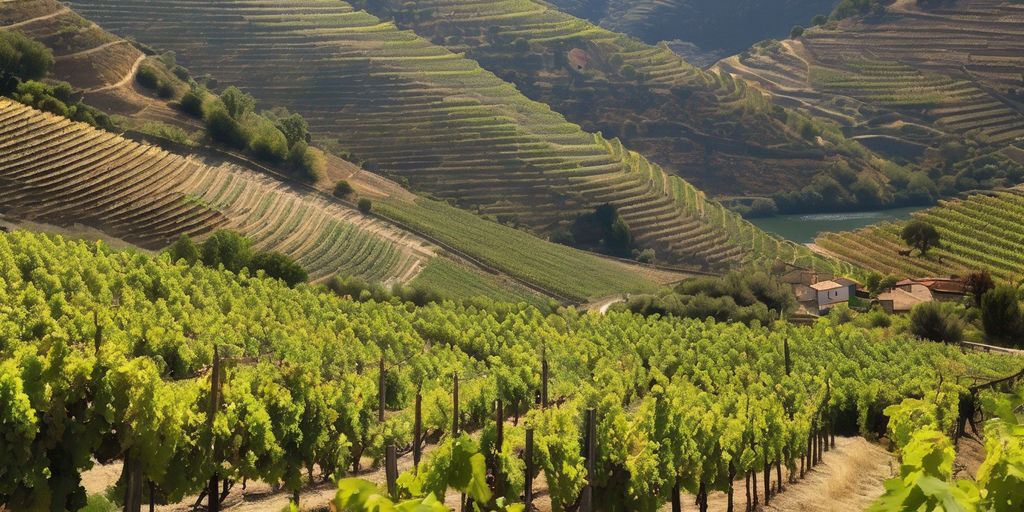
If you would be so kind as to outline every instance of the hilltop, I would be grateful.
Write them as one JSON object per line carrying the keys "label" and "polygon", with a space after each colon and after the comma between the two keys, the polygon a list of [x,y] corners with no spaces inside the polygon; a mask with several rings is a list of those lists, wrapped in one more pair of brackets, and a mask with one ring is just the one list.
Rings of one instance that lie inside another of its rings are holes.
{"label": "hilltop", "polygon": [[[56,58],[47,80],[70,82],[76,98],[113,116],[132,138],[160,143],[171,151],[138,143],[57,117],[5,103],[6,120],[21,129],[6,139],[8,152],[27,145],[50,154],[49,165],[64,172],[58,178],[75,182],[68,202],[62,202],[49,188],[14,177],[39,170],[27,160],[14,161],[3,170],[5,190],[12,193],[0,210],[15,226],[32,220],[65,226],[88,225],[125,238],[138,247],[158,250],[182,233],[202,238],[216,228],[236,228],[253,237],[259,248],[282,250],[309,266],[314,279],[322,280],[336,273],[351,274],[374,281],[425,285],[449,297],[485,295],[495,298],[536,302],[546,297],[565,302],[579,302],[616,293],[649,290],[685,277],[686,273],[630,264],[561,246],[410,193],[397,184],[330,155],[326,174],[316,186],[329,194],[338,179],[347,179],[361,197],[371,197],[380,213],[368,216],[356,211],[354,202],[342,201],[297,182],[245,157],[202,141],[199,148],[149,135],[153,125],[159,134],[174,128],[194,139],[203,124],[137,83],[136,76],[139,67],[160,68],[162,59],[149,55],[132,43],[106,32],[55,1],[0,3],[0,30],[14,30],[33,36],[50,48]],[[84,164],[69,168],[84,140],[107,140]],[[153,200],[153,208],[124,202],[133,195]],[[586,282],[570,278],[571,269],[591,276]],[[135,179],[130,185],[120,178],[130,170]],[[189,86],[176,82],[177,95]],[[121,164],[131,160],[138,164],[131,169]],[[133,217],[121,220],[130,207]],[[33,139],[33,132],[50,136]]]}
{"label": "hilltop", "polygon": [[904,192],[904,202],[928,204],[937,197],[1018,184],[1024,179],[1024,92],[1020,70],[1024,68],[1024,5],[1000,0],[963,0],[943,3],[896,2],[879,13],[851,17],[808,29],[795,39],[766,42],[719,63],[716,68],[768,91],[776,102],[838,125],[844,133],[901,165],[903,169],[888,168],[880,185],[863,193],[876,196],[875,203],[885,203],[889,194]]}
{"label": "hilltop", "polygon": [[527,97],[545,103],[586,129],[619,138],[630,147],[713,196],[762,196],[793,189],[830,168],[843,167],[858,173],[873,173],[882,162],[860,145],[775,104],[759,90],[726,74],[704,71],[684,61],[665,45],[653,46],[563,13],[541,2],[511,0],[482,3],[465,0],[433,0],[411,3],[388,0],[367,0],[361,4],[376,15],[391,18],[401,27],[410,29],[436,43],[477,60],[485,68],[516,85]]}
{"label": "hilltop", "polygon": [[265,2],[258,7],[242,2],[223,2],[186,9],[178,1],[110,2],[87,0],[70,4],[108,30],[163,50],[175,50],[181,62],[196,73],[213,75],[218,81],[243,87],[260,101],[304,114],[315,137],[344,151],[365,168],[408,184],[411,189],[449,200],[470,211],[546,237],[556,237],[580,217],[606,202],[618,208],[639,247],[653,249],[660,261],[720,268],[742,262],[782,260],[812,264],[811,253],[756,229],[684,181],[666,175],[658,166],[614,140],[584,131],[544,105],[530,100],[475,62],[342,2],[310,1],[298,3]]}

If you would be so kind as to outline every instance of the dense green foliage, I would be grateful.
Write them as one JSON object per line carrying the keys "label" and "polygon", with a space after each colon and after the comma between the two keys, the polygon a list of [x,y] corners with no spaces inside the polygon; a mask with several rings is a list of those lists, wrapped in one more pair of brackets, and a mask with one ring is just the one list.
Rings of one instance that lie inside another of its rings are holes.
{"label": "dense green foliage", "polygon": [[685,280],[669,291],[664,291],[657,295],[641,295],[632,297],[627,301],[625,308],[636,313],[647,315],[657,314],[699,319],[713,318],[719,321],[731,321],[749,323],[756,321],[765,326],[776,319],[785,318],[796,309],[796,302],[789,285],[782,282],[768,272],[744,270],[731,272],[722,277],[702,277]]}
{"label": "dense green foliage", "polygon": [[2,30],[0,34],[0,94],[7,94],[16,88],[21,81],[38,80],[45,76],[54,60],[52,52],[43,45],[20,32],[11,30]]}
{"label": "dense green foliage", "polygon": [[68,83],[51,84],[30,80],[18,84],[9,95],[14,100],[37,109],[91,125],[98,128],[114,132],[118,127],[111,118],[105,113],[80,101]]}
{"label": "dense green foliage", "polygon": [[166,250],[172,261],[184,260],[188,265],[200,262],[211,268],[222,268],[231,272],[238,273],[247,268],[253,274],[261,270],[267,277],[283,280],[287,285],[292,287],[309,279],[308,272],[292,258],[282,253],[258,251],[253,250],[251,240],[239,233],[227,230],[218,230],[197,246],[189,236],[183,235]]}
{"label": "dense green foliage", "polygon": [[[883,408],[942,385],[946,393],[962,393],[953,376],[992,378],[1020,370],[1018,359],[963,353],[954,348],[822,322],[809,329],[776,324],[768,328],[677,319],[653,319],[625,313],[590,315],[568,310],[546,316],[532,307],[507,305],[488,309],[444,303],[417,308],[401,304],[346,301],[305,286],[290,290],[281,283],[109,249],[99,243],[73,242],[19,232],[0,237],[0,412],[0,436],[6,440],[0,471],[14,478],[0,481],[0,499],[19,510],[77,509],[86,504],[78,476],[96,461],[131,458],[167,499],[175,500],[204,486],[214,467],[208,446],[216,446],[220,478],[264,480],[294,491],[305,483],[305,470],[317,464],[326,476],[341,476],[361,454],[379,458],[384,443],[408,443],[414,391],[422,392],[427,437],[450,433],[450,375],[459,372],[463,430],[478,430],[491,420],[493,400],[502,396],[509,414],[524,417],[518,426],[507,428],[502,454],[519,450],[524,424],[536,428],[538,466],[545,472],[556,511],[574,502],[583,477],[580,441],[581,412],[591,406],[598,411],[595,497],[610,503],[638,503],[639,510],[656,510],[676,481],[688,488],[726,489],[729,462],[741,474],[762,469],[766,460],[792,465],[812,433],[828,425],[839,431],[874,432]],[[539,386],[539,359],[542,348],[553,370],[550,392],[559,407],[527,411]],[[224,357],[222,404],[209,419],[209,369],[215,348]],[[376,361],[387,361],[387,421],[377,423]],[[509,493],[518,496],[517,465],[507,465]],[[784,345],[790,353],[791,372],[785,371]]]}
{"label": "dense green foliage", "polygon": [[615,256],[626,257],[630,256],[633,250],[633,239],[629,226],[616,207],[610,204],[604,204],[596,208],[593,212],[580,215],[573,223],[565,234],[557,235],[554,240],[584,249],[607,253]]}
{"label": "dense green foliage", "polygon": [[910,316],[911,325],[910,332],[915,335],[933,341],[951,343],[958,343],[963,340],[964,326],[954,310],[956,308],[951,304],[946,304],[936,301],[920,303],[912,308]]}
{"label": "dense green foliage", "polygon": [[903,241],[913,248],[918,250],[921,256],[925,256],[930,249],[934,247],[941,247],[941,236],[933,225],[921,220],[912,220],[905,225],[901,233],[901,237]]}

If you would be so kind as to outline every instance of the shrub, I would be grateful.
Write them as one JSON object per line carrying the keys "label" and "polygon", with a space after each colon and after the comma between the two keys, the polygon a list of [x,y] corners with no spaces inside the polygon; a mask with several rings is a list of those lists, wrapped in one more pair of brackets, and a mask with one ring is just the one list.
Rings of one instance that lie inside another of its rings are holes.
{"label": "shrub", "polygon": [[215,268],[222,264],[226,270],[233,272],[239,272],[248,266],[252,258],[251,241],[237,232],[226,230],[218,230],[209,237],[202,245],[200,252],[200,256],[204,265]]}
{"label": "shrub", "polygon": [[149,65],[144,64],[137,70],[135,78],[138,83],[144,87],[149,89],[156,90],[161,86],[161,81],[158,73],[156,69]]}
{"label": "shrub", "polygon": [[266,119],[259,118],[251,128],[249,134],[249,148],[253,155],[260,159],[274,163],[279,163],[285,160],[288,155],[288,144],[284,134]]}
{"label": "shrub", "polygon": [[290,257],[284,254],[277,252],[262,252],[254,255],[249,265],[250,270],[254,272],[261,270],[269,277],[283,280],[289,286],[293,287],[308,280],[308,272]]}
{"label": "shrub", "polygon": [[911,333],[922,338],[940,342],[957,343],[963,339],[963,323],[952,310],[952,305],[945,305],[937,301],[918,304],[911,310],[910,319],[910,329]]}
{"label": "shrub", "polygon": [[293,146],[288,154],[288,160],[297,178],[303,181],[310,182],[316,182],[323,176],[326,170],[326,157],[320,150],[310,147],[304,142],[300,141]]}
{"label": "shrub", "polygon": [[354,189],[350,183],[346,180],[341,180],[337,182],[334,188],[333,195],[336,197],[344,199],[353,193]]}
{"label": "shrub", "polygon": [[217,100],[207,107],[204,115],[206,127],[209,134],[212,139],[220,143],[239,149],[245,148],[248,144],[248,137],[242,126],[233,118],[220,100]]}
{"label": "shrub", "polygon": [[176,91],[172,84],[165,82],[161,82],[157,88],[157,95],[162,99],[168,100],[174,98]]}
{"label": "shrub", "polygon": [[358,210],[364,214],[369,214],[372,210],[372,201],[368,198],[361,198],[358,202]]}
{"label": "shrub", "polygon": [[790,36],[791,39],[796,39],[800,38],[804,34],[805,30],[803,26],[797,25],[791,29]]}
{"label": "shrub", "polygon": [[185,93],[179,101],[179,108],[184,112],[194,117],[199,118],[203,116],[203,106],[206,93],[204,90],[194,88]]}
{"label": "shrub", "polygon": [[224,90],[220,97],[221,101],[230,117],[238,122],[242,120],[250,113],[254,111],[256,102],[253,97],[234,86],[231,86]]}
{"label": "shrub", "polygon": [[288,147],[290,148],[301,142],[307,144],[308,132],[309,128],[308,123],[302,116],[296,113],[277,118],[269,117],[274,121],[275,125],[284,135],[287,140]]}

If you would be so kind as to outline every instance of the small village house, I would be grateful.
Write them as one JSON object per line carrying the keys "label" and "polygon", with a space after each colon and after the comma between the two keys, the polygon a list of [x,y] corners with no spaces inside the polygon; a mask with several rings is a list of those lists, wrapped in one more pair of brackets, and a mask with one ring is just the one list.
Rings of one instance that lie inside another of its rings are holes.
{"label": "small village house", "polygon": [[849,302],[851,295],[851,289],[855,290],[856,284],[850,281],[854,285],[845,284],[832,280],[827,280],[810,285],[810,288],[816,292],[816,303],[819,314],[824,314],[831,310],[835,305]]}
{"label": "small village house", "polygon": [[879,294],[877,300],[886,312],[892,314],[905,314],[910,312],[917,304],[934,301],[961,301],[968,295],[966,280],[956,277],[934,278],[906,279],[898,282],[894,288],[886,292]]}

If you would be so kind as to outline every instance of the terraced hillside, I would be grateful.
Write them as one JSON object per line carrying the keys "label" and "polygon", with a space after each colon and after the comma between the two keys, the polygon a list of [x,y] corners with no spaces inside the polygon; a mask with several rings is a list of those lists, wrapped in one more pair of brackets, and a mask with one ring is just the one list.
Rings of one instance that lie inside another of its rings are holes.
{"label": "terraced hillside", "polygon": [[545,103],[588,130],[616,136],[627,145],[714,196],[763,195],[796,188],[823,170],[841,162],[858,171],[873,168],[870,152],[837,134],[820,138],[801,134],[791,113],[775,107],[760,91],[728,76],[706,72],[685,62],[665,45],[653,46],[595,26],[536,1],[429,0],[414,2],[395,0],[364,0],[367,8],[380,16],[392,17],[399,25],[479,61],[483,67],[516,84],[528,97]]}
{"label": "terraced hillside", "polygon": [[834,0],[774,0],[734,1],[712,0],[551,0],[552,4],[567,12],[614,31],[626,33],[652,44],[662,41],[680,40],[696,45],[702,53],[717,54],[719,58],[736,53],[763,39],[782,37],[787,34],[794,25],[805,24],[815,15],[828,14],[838,2]]}
{"label": "terraced hillside", "polygon": [[816,244],[828,252],[865,268],[884,273],[923,277],[927,276],[962,275],[983,269],[1002,279],[1016,281],[1024,277],[1024,236],[1021,229],[1024,224],[1024,189],[1013,190],[985,195],[979,194],[963,200],[945,202],[940,206],[917,213],[914,217],[932,223],[940,231],[943,247],[930,251],[928,257],[920,257],[915,250],[912,257],[900,253],[908,248],[900,238],[903,223],[886,223],[851,232],[828,234],[816,240]]}
{"label": "terraced hillside", "polygon": [[234,229],[249,235],[258,249],[279,251],[291,255],[308,270],[314,280],[340,273],[357,275],[372,280],[409,281],[434,254],[429,244],[339,205],[302,195],[273,180],[233,165],[210,166],[198,158],[177,155],[0,98],[0,212],[10,217],[59,225],[83,224],[146,248],[161,249],[183,234],[201,238],[216,229]]}
{"label": "terraced hillside", "polygon": [[799,40],[765,45],[723,61],[717,67],[769,90],[781,102],[834,120],[845,126],[850,135],[890,137],[901,148],[926,145],[942,132],[958,139],[965,136],[1000,148],[1008,144],[1024,144],[1024,47],[1024,4],[1001,0],[962,0],[943,3],[941,7],[919,7],[913,2],[896,2],[884,16],[841,21],[837,26],[809,29]]}
{"label": "terraced hillside", "polygon": [[512,87],[470,61],[339,1],[261,2],[117,1],[86,0],[71,2],[76,9],[119,35],[131,36],[154,47],[176,51],[181,62],[197,73],[211,73],[223,83],[240,84],[265,104],[284,106],[307,117],[318,140],[335,139],[367,167],[408,181],[413,188],[456,201],[462,206],[542,233],[552,233],[599,204],[610,203],[617,205],[642,246],[656,249],[660,260],[722,267],[745,260],[778,258],[810,264],[810,253],[761,232],[681,180],[667,177],[657,166],[613,140],[584,132],[544,105],[526,99]]}

